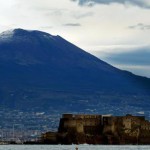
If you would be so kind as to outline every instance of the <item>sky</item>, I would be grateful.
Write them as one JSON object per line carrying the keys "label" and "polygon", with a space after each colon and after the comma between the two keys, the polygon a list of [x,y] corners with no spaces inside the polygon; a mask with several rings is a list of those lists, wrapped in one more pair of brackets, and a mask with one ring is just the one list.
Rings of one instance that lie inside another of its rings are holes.
{"label": "sky", "polygon": [[150,0],[0,0],[0,32],[7,30],[16,28],[20,28],[34,30],[39,30],[47,32],[53,35],[59,35],[81,48],[88,52],[109,63],[112,65],[124,70],[128,70],[138,75],[150,77],[150,9]]}

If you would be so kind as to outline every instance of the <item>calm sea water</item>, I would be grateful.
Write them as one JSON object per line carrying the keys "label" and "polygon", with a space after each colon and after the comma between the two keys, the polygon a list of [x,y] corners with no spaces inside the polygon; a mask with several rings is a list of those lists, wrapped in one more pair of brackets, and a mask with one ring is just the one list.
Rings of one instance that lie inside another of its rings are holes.
{"label": "calm sea water", "polygon": [[[0,150],[75,150],[76,146],[77,145],[73,145],[65,146],[59,145],[55,146],[51,145],[0,145]],[[85,145],[79,145],[77,146],[79,150],[150,150],[150,146],[101,146]]]}

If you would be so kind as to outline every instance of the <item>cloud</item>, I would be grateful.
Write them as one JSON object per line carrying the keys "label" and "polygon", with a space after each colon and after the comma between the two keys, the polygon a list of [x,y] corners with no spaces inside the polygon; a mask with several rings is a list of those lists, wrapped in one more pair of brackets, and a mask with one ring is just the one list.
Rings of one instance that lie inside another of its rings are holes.
{"label": "cloud", "polygon": [[129,26],[128,27],[129,29],[133,29],[146,30],[150,30],[150,25],[146,25],[142,23],[138,23],[137,25]]}
{"label": "cloud", "polygon": [[43,26],[39,28],[43,29],[52,29],[54,27],[52,26]]}
{"label": "cloud", "polygon": [[93,12],[81,13],[77,13],[76,11],[73,15],[74,18],[78,19],[92,16],[95,14]]}
{"label": "cloud", "polygon": [[[49,17],[50,16],[59,16],[57,17],[62,16],[69,13],[67,9],[39,9],[40,10],[46,13],[44,14]],[[38,11],[38,9],[36,10]]]}
{"label": "cloud", "polygon": [[133,5],[138,6],[144,8],[150,8],[150,3],[148,1],[150,0],[71,0],[71,1],[75,2],[79,2],[77,3],[81,6],[88,6],[92,7],[93,6],[96,4],[104,4],[108,5],[114,3],[116,3],[125,5],[129,4],[127,5]]}
{"label": "cloud", "polygon": [[123,52],[121,54],[121,52],[117,54],[111,54],[106,57],[106,60],[115,64],[133,65],[148,66],[150,66],[150,58],[149,60],[150,54],[150,47],[144,47],[133,51]]}
{"label": "cloud", "polygon": [[81,26],[81,24],[77,23],[69,23],[65,24],[62,25],[66,26],[70,26],[75,27]]}
{"label": "cloud", "polygon": [[150,58],[149,60],[150,54],[150,46],[146,46],[148,47],[142,47],[135,49],[129,49],[126,51],[121,51],[116,53],[112,53],[110,52],[106,54],[106,52],[103,56],[101,53],[103,52],[96,52],[94,55],[105,61],[110,64],[116,67],[121,69],[130,71],[135,74],[143,76],[146,76],[150,78]]}

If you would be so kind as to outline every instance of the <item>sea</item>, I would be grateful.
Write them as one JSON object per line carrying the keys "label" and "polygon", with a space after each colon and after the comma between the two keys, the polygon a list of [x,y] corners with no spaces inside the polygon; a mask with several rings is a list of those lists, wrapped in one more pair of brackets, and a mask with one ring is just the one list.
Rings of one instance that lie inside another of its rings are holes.
{"label": "sea", "polygon": [[76,150],[76,147],[79,150],[150,150],[150,146],[146,145],[146,146],[133,145],[119,146],[114,145],[112,146],[113,145],[106,146],[102,145],[104,146],[86,145],[66,145],[68,146],[64,145],[0,145],[0,150]]}

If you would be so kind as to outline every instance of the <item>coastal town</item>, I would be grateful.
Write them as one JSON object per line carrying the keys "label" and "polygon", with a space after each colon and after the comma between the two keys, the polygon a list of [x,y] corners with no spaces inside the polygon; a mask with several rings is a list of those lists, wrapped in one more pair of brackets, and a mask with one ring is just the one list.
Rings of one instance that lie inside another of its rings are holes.
{"label": "coastal town", "polygon": [[[38,122],[38,127],[37,125],[33,126],[34,125],[25,127],[20,124],[9,124],[12,125],[12,129],[1,129],[0,136],[0,144],[68,144],[80,144],[109,145],[109,144],[113,145],[118,144],[116,145],[135,144],[150,144],[150,122],[144,118],[146,116],[137,116],[128,114],[123,116],[104,115],[100,114],[63,114],[59,121],[58,120],[59,124],[55,124],[54,122],[49,122],[49,125],[46,126],[42,125],[42,122]],[[42,118],[46,115],[37,113],[38,118],[42,117]],[[35,119],[35,113],[32,117]],[[45,131],[41,128],[45,127]],[[51,126],[53,123],[53,129]],[[48,116],[51,117],[53,116]]]}

